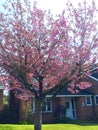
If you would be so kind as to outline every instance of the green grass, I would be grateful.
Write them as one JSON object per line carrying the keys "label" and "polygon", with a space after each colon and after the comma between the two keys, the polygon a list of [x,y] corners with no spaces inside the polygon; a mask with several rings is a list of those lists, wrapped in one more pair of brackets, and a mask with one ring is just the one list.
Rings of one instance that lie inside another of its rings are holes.
{"label": "green grass", "polygon": [[[98,130],[98,123],[90,122],[85,122],[77,120],[72,120],[68,118],[65,119],[58,122],[60,123],[56,122],[52,123],[54,124],[43,124],[42,126],[42,130],[93,130],[91,129],[95,130]],[[30,124],[29,125],[25,124],[0,124],[0,130],[34,130],[34,125]]]}
{"label": "green grass", "polygon": [[16,125],[7,124],[3,125],[0,125],[0,130],[33,130],[34,126],[33,128],[33,125]]}
{"label": "green grass", "polygon": [[[89,124],[91,123],[87,124],[89,123],[81,125],[79,124],[51,124],[43,125],[43,129],[41,130],[98,130],[98,125],[96,124]],[[32,125],[11,125],[7,124],[3,125],[1,123],[0,128],[0,130],[33,130],[34,128],[34,126]]]}

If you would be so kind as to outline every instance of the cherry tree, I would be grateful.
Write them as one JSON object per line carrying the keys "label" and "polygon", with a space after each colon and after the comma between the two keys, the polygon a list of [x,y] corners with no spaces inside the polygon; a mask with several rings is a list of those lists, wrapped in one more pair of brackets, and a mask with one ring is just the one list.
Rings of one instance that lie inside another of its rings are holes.
{"label": "cherry tree", "polygon": [[[25,99],[29,98],[33,96],[35,99],[35,113],[34,126],[34,130],[41,130],[42,118],[42,109],[43,101],[48,94],[52,93],[54,96],[60,90],[64,87],[69,87],[68,89],[73,92],[76,91],[73,83],[77,81],[86,74],[90,73],[89,69],[95,65],[97,61],[97,47],[98,41],[97,24],[95,16],[96,14],[96,9],[94,1],[93,1],[91,6],[87,6],[85,0],[83,4],[79,3],[77,9],[69,2],[66,7],[67,7],[65,11],[63,11],[61,15],[58,15],[55,19],[50,12],[47,12],[37,8],[35,4],[32,6],[29,0],[8,0],[4,5],[5,12],[0,12],[0,66],[2,70],[4,70],[1,74],[2,79],[2,83],[7,89],[12,90],[14,89],[17,97]],[[76,85],[81,89],[90,85],[84,82]]]}

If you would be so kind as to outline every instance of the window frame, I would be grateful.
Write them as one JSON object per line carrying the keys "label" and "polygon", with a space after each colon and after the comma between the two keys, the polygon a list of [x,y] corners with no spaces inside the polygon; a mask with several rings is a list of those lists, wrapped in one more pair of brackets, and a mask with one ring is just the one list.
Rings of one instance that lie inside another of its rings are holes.
{"label": "window frame", "polygon": [[[86,106],[92,106],[92,97],[90,96],[86,96]],[[91,102],[88,104],[87,98],[91,99],[89,101]]]}
{"label": "window frame", "polygon": [[98,99],[98,95],[95,95],[94,97],[95,105],[98,105],[98,103],[96,101],[96,96]]}
{"label": "window frame", "polygon": [[35,99],[33,98],[32,102],[33,100],[32,107],[32,111],[34,115],[35,111]]}
{"label": "window frame", "polygon": [[[47,113],[52,112],[52,100],[49,98],[45,98],[43,105],[43,107],[44,107],[44,103],[47,103],[45,105],[45,110],[43,110],[44,108],[42,108],[42,111],[43,113]],[[48,101],[46,100],[49,100],[50,104],[50,111],[48,108]]]}

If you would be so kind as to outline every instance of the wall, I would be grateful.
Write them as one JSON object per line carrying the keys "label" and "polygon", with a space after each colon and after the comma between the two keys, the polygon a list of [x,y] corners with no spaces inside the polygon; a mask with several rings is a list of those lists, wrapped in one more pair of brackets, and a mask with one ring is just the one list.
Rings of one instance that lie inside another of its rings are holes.
{"label": "wall", "polygon": [[[75,98],[76,111],[77,119],[82,120],[88,120],[86,121],[94,120],[95,119],[94,114],[94,112],[93,105],[89,106],[86,105],[86,102],[85,97],[79,97]],[[98,108],[97,107],[97,109],[98,109]],[[98,114],[98,113],[97,112],[97,114]]]}
{"label": "wall", "polygon": [[[90,106],[88,106],[86,105],[85,96],[83,97],[76,97],[75,99],[76,111],[77,119],[84,120],[94,120],[95,118],[98,119],[98,105],[96,105],[94,100],[93,99],[93,104]],[[92,93],[93,96],[98,95],[98,81],[93,79],[89,77],[84,80],[87,81],[91,83],[91,87],[86,89],[88,90],[88,91]],[[95,108],[95,112],[94,110]]]}
{"label": "wall", "polygon": [[0,111],[2,111],[3,107],[3,90],[0,90]]}
{"label": "wall", "polygon": [[[52,112],[43,113],[42,117],[43,119],[43,123],[51,123],[51,122],[59,120],[60,117],[58,112],[57,114],[56,111],[58,107],[60,104],[60,98],[55,98],[53,99],[52,100]],[[26,119],[26,111],[24,112],[25,107],[29,105],[27,104],[32,104],[32,102],[30,101],[25,101],[21,100],[20,103],[20,113],[19,111],[20,115],[19,113],[20,117],[20,121],[25,121]],[[29,116],[29,121],[32,122],[33,122],[34,118],[34,113],[31,114],[33,115]]]}

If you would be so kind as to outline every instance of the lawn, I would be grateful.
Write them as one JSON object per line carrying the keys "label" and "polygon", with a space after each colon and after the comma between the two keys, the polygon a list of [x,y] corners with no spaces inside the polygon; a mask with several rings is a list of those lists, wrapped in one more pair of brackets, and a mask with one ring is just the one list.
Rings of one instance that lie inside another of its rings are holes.
{"label": "lawn", "polygon": [[[96,130],[98,130],[98,125],[96,124],[97,125],[93,124],[82,125],[76,124],[49,124],[51,125],[47,124],[49,125],[43,125],[43,129],[41,130],[93,130],[91,129]],[[34,126],[33,128],[33,125],[9,125],[5,124],[7,125],[0,125],[0,130],[33,130]]]}

